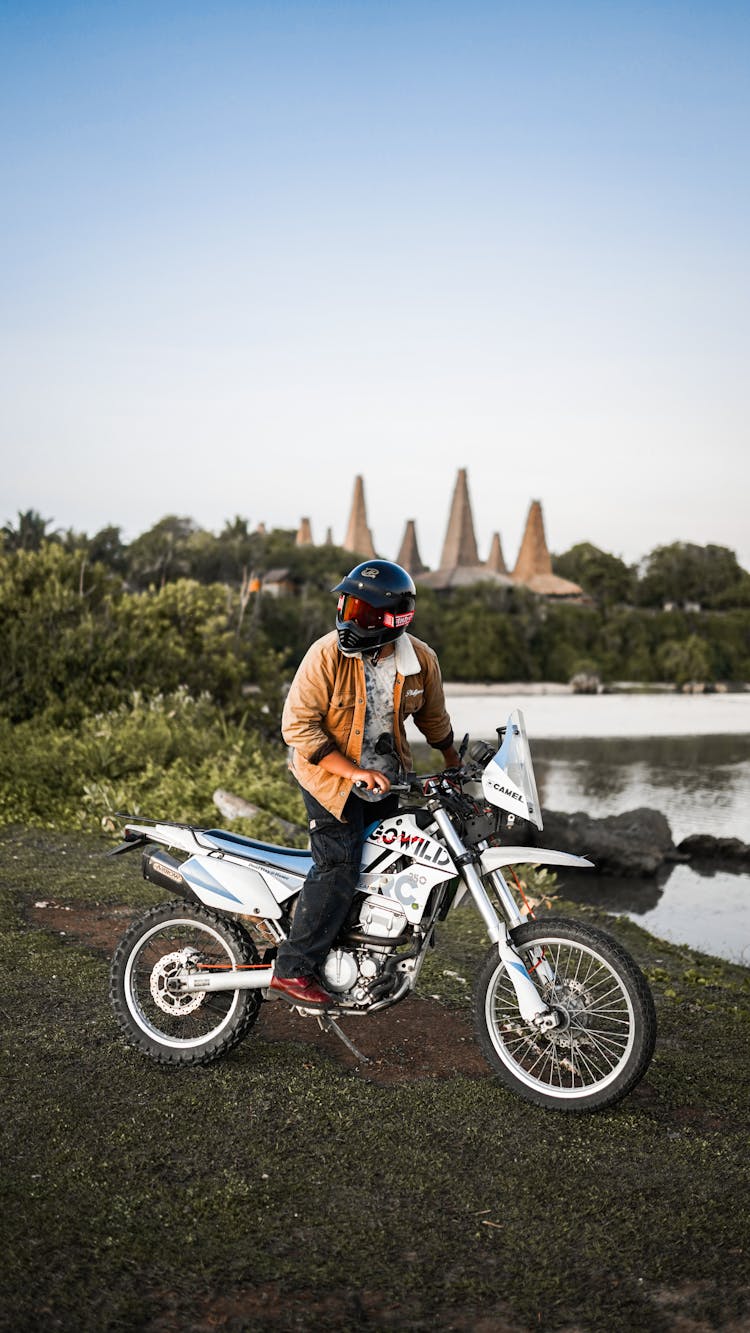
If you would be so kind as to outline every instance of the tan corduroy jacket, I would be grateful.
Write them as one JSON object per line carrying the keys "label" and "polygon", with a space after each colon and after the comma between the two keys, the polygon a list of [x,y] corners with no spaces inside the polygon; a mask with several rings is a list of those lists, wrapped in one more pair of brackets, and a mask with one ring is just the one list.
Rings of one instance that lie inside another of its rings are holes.
{"label": "tan corduroy jacket", "polygon": [[[301,785],[338,819],[352,789],[352,782],[319,767],[319,760],[336,748],[354,763],[359,764],[364,734],[366,707],[365,675],[361,657],[346,657],[339,649],[336,630],[312,644],[297,671],[284,706],[281,727],[284,739],[294,752],[290,768]],[[446,750],[454,738],[446,707],[437,655],[428,645],[405,633],[395,642],[396,672],[394,691],[394,740],[404,767],[410,768],[412,760],[405,732],[405,718],[410,715],[431,746]]]}

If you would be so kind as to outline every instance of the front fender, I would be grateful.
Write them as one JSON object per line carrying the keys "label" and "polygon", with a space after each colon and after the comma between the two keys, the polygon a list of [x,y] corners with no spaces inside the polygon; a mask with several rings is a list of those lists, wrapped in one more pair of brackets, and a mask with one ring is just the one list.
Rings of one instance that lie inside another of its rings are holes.
{"label": "front fender", "polygon": [[586,858],[561,851],[537,847],[504,846],[506,847],[488,848],[481,853],[480,860],[483,871],[487,873],[514,864],[530,864],[557,865],[580,869],[594,868],[594,863]]}

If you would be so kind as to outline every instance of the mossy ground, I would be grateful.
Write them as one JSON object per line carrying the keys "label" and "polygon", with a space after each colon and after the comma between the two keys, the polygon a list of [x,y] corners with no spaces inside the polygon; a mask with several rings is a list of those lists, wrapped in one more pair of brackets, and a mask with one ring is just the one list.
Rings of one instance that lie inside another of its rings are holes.
{"label": "mossy ground", "polygon": [[[6,829],[0,836],[0,1021],[3,1027],[0,1327],[15,1330],[266,1330],[370,1328],[488,1330],[737,1330],[750,1327],[748,1105],[750,972],[650,938],[630,922],[579,908],[564,909],[608,927],[634,953],[654,988],[661,1027],[656,1056],[644,1083],[619,1107],[595,1116],[569,1117],[536,1109],[505,1091],[492,1076],[411,1079],[383,1088],[312,1045],[250,1038],[216,1066],[187,1072],[163,1071],[123,1045],[107,1005],[107,962],[102,954],[30,924],[26,912],[32,901],[144,905],[159,899],[139,877],[137,856],[106,862],[104,841],[82,835]],[[477,962],[487,946],[472,912],[461,910],[447,923],[419,987],[451,1008],[467,1009]]]}

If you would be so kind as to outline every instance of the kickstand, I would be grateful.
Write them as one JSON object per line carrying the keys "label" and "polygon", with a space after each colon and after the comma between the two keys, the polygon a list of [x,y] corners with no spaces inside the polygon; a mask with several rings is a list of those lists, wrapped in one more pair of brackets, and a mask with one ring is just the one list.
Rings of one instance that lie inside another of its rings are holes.
{"label": "kickstand", "polygon": [[365,1063],[369,1063],[368,1058],[361,1052],[356,1047],[346,1035],[338,1024],[327,1014],[316,1015],[320,1028],[327,1033],[332,1031],[355,1056],[359,1062]]}

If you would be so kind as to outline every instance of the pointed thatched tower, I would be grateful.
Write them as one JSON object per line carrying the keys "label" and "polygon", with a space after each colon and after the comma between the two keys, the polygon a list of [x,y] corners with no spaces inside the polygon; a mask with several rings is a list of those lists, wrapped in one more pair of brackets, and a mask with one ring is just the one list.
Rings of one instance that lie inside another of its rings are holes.
{"label": "pointed thatched tower", "polygon": [[503,553],[499,533],[497,531],[493,534],[489,556],[487,562],[487,568],[499,574],[507,574],[508,572]]}
{"label": "pointed thatched tower", "polygon": [[421,576],[421,583],[439,590],[469,586],[481,582],[511,587],[512,581],[508,575],[490,568],[479,561],[469,494],[466,469],[459,469],[453,495],[446,535],[439,570]]}
{"label": "pointed thatched tower", "polygon": [[408,519],[405,531],[397,558],[397,563],[414,577],[426,572],[427,568],[422,561],[417,542],[415,520]]}
{"label": "pointed thatched tower", "polygon": [[477,548],[468,489],[467,472],[463,467],[458,473],[453,495],[448,525],[440,563],[440,568],[446,570],[461,567],[475,567],[480,564]]}
{"label": "pointed thatched tower", "polygon": [[295,543],[298,546],[312,546],[313,542],[310,519],[307,516],[300,519],[300,525],[296,534]]}
{"label": "pointed thatched tower", "polygon": [[554,575],[546,538],[541,505],[540,501],[532,501],[512,578],[517,582],[544,596],[555,597],[578,597],[582,595],[582,589],[574,583]]}
{"label": "pointed thatched tower", "polygon": [[356,476],[351,511],[345,539],[343,543],[343,548],[348,551],[359,554],[367,558],[374,558],[376,554],[371,533],[367,523],[363,481],[362,476]]}
{"label": "pointed thatched tower", "polygon": [[527,583],[532,577],[552,574],[551,559],[547,545],[541,505],[541,501],[533,500],[529,509],[526,524],[513,574],[515,581]]}

